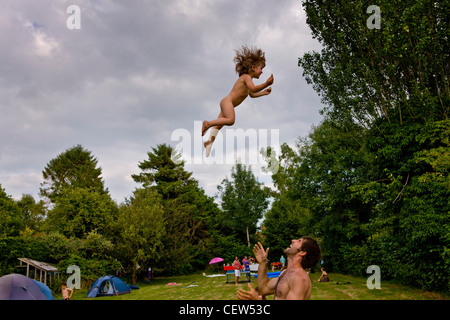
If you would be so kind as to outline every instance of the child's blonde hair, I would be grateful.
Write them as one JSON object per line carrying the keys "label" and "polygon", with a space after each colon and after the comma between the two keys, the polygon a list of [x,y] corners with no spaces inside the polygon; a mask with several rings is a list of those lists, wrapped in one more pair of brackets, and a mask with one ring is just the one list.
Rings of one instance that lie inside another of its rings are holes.
{"label": "child's blonde hair", "polygon": [[241,76],[244,74],[248,74],[251,70],[253,66],[261,65],[261,67],[264,67],[266,63],[265,54],[262,50],[255,47],[250,48],[244,45],[240,49],[236,50],[235,49],[236,55],[233,60],[236,64],[235,71]]}

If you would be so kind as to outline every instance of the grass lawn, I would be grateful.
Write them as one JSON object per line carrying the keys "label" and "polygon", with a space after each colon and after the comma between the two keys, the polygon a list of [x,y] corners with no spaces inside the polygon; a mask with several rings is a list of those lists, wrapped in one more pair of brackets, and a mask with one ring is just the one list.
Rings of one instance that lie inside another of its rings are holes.
{"label": "grass lawn", "polygon": [[[237,286],[233,283],[227,284],[225,276],[213,277],[207,277],[200,273],[191,275],[174,277],[168,277],[153,279],[151,283],[138,283],[139,289],[133,290],[130,294],[126,294],[112,297],[106,297],[92,298],[92,300],[236,300],[236,293],[239,288],[243,288],[248,289],[247,282],[240,282]],[[368,289],[366,285],[366,278],[352,276],[332,273],[329,272],[330,282],[316,282],[321,273],[317,273],[310,274],[313,286],[311,300],[438,300],[449,300],[448,296],[441,294],[424,291],[386,281],[381,280],[381,289]],[[81,300],[86,299],[87,289],[76,290],[71,300]],[[252,285],[256,288],[256,280],[252,275]],[[167,286],[168,283],[176,283],[180,285]],[[234,276],[230,276],[231,281],[234,281]],[[55,296],[56,300],[61,297]],[[271,300],[273,296],[267,298]]]}

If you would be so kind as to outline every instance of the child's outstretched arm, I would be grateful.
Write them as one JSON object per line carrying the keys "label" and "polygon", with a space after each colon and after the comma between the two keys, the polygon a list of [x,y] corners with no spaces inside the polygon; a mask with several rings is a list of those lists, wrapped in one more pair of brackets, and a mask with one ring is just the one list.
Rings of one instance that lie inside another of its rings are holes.
{"label": "child's outstretched arm", "polygon": [[250,91],[250,94],[249,94],[251,98],[255,98],[260,97],[265,95],[269,95],[271,92],[271,87],[267,88],[268,89],[255,93],[251,93]]}
{"label": "child's outstretched arm", "polygon": [[267,80],[266,82],[259,85],[255,85],[253,82],[251,77],[250,76],[246,76],[244,79],[246,84],[250,91],[250,94],[254,94],[257,93],[266,88],[272,84],[273,84],[274,79],[272,74]]}

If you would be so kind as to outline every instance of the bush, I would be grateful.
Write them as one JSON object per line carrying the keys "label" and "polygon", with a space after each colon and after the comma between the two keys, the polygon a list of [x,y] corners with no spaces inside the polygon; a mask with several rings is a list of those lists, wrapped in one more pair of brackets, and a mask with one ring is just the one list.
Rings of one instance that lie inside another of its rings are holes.
{"label": "bush", "polygon": [[80,267],[81,273],[82,286],[86,287],[90,286],[93,280],[106,274],[115,274],[120,268],[120,262],[113,257],[113,246],[111,242],[95,232],[91,232],[85,239],[69,239],[57,232],[34,235],[31,233],[23,233],[21,237],[16,237],[0,238],[0,276],[17,272],[18,258],[25,257],[55,265],[63,275],[61,281],[68,277],[64,276],[68,266],[72,265],[76,265]]}
{"label": "bush", "polygon": [[224,259],[223,263],[227,264],[227,263],[231,264],[234,260],[236,256],[241,260],[246,256],[252,256],[252,248],[250,248],[246,245],[241,243],[232,236],[220,236],[217,240],[217,248],[220,249],[216,252],[217,256],[218,256]]}

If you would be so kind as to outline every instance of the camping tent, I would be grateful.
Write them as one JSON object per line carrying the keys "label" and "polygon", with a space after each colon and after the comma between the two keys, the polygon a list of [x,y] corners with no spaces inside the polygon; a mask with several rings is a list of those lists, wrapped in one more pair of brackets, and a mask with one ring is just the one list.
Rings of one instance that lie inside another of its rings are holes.
{"label": "camping tent", "polygon": [[126,284],[120,278],[113,276],[103,276],[95,281],[92,285],[87,295],[87,298],[102,296],[109,296],[123,294],[132,292],[130,286]]}
{"label": "camping tent", "polygon": [[52,300],[54,299],[50,289],[46,285],[41,282],[32,279],[20,274],[10,274],[4,276],[0,278],[0,300]]}
{"label": "camping tent", "polygon": [[54,300],[54,298],[50,289],[47,285],[39,281],[35,280],[33,280],[40,288],[43,293],[44,293],[48,300]]}

